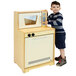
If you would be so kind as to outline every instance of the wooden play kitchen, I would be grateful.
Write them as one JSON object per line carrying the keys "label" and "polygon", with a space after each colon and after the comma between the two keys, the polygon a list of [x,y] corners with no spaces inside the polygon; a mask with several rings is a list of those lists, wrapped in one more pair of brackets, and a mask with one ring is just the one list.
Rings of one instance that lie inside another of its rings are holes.
{"label": "wooden play kitchen", "polygon": [[42,10],[40,11],[35,11],[19,12],[18,11],[16,12],[15,10],[14,15],[14,62],[21,68],[23,72],[27,72],[32,69],[47,65],[52,65],[54,64],[55,48],[55,29],[47,26],[47,10]]}

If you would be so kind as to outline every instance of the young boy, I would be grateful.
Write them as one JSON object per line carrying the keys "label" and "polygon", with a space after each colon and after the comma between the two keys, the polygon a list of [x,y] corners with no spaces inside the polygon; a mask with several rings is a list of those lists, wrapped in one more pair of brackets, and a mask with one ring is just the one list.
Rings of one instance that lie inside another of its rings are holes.
{"label": "young boy", "polygon": [[62,20],[63,20],[63,16],[62,15],[59,11],[61,8],[60,7],[60,3],[56,1],[53,1],[51,4],[51,9],[53,12],[53,13],[49,15],[47,19],[49,25],[50,24],[54,29],[55,27],[56,32],[55,30],[55,43],[56,47],[60,50],[60,56],[59,57],[55,57],[55,60],[59,62],[55,65],[60,66],[61,66],[65,64],[66,64],[66,58],[64,48],[66,47],[65,42],[66,35],[65,31],[63,27]]}

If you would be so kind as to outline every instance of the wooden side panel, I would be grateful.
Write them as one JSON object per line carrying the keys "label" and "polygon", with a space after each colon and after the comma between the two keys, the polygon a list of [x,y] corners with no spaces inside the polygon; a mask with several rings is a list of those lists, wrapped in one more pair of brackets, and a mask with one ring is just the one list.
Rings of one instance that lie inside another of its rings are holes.
{"label": "wooden side panel", "polygon": [[18,38],[17,33],[17,14],[18,13],[14,12],[14,61],[15,63],[17,58],[16,57],[16,53],[17,47],[16,49],[17,45],[17,36]]}
{"label": "wooden side panel", "polygon": [[54,30],[54,34],[53,37],[54,35],[53,42],[53,61],[55,64],[55,28]]}
{"label": "wooden side panel", "polygon": [[18,15],[15,11],[14,16],[14,61],[17,65],[18,63],[18,66],[22,69],[24,69],[24,41],[25,43],[24,38],[24,33],[19,31],[18,28],[18,20],[17,22],[18,18]]}

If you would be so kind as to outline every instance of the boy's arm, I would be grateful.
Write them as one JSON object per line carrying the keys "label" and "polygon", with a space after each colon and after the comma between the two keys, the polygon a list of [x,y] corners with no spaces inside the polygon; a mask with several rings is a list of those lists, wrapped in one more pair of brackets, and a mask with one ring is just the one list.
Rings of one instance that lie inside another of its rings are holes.
{"label": "boy's arm", "polygon": [[53,21],[53,24],[56,25],[62,25],[63,16],[61,15],[59,15],[56,20]]}
{"label": "boy's arm", "polygon": [[49,15],[47,18],[47,22],[48,24],[52,24],[53,23],[52,20],[52,15]]}

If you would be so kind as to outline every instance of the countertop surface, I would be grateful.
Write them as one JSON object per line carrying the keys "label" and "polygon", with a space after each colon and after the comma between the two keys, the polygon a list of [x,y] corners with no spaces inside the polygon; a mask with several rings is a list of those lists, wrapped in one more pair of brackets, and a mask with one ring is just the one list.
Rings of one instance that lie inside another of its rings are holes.
{"label": "countertop surface", "polygon": [[19,31],[21,31],[25,33],[35,32],[46,31],[50,30],[55,31],[55,28],[50,27],[46,26],[42,27],[37,27],[31,28],[19,29]]}

